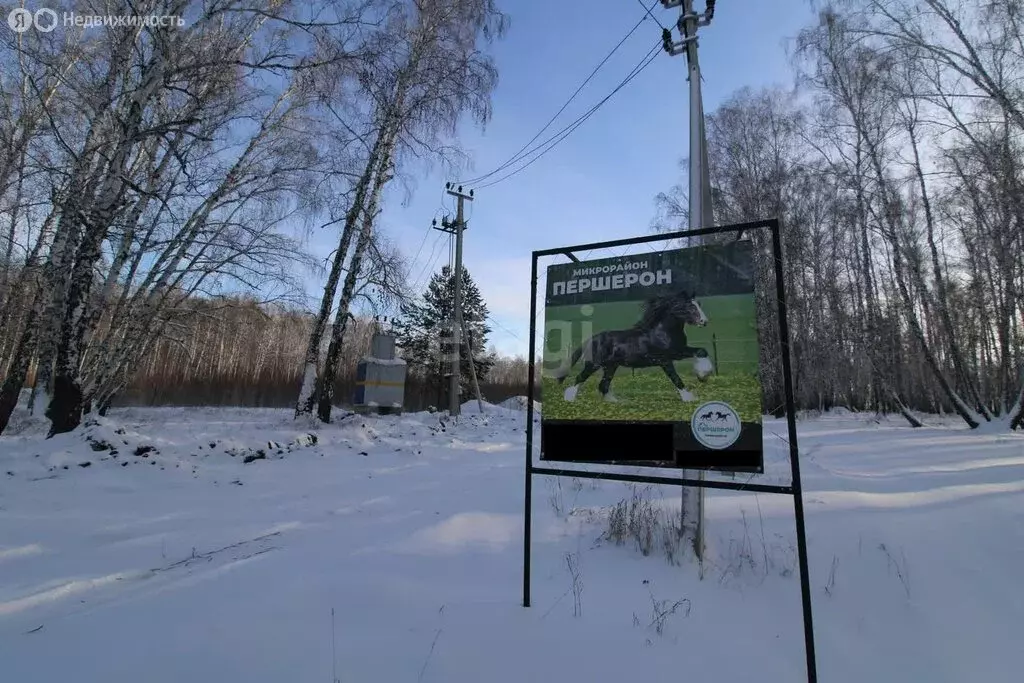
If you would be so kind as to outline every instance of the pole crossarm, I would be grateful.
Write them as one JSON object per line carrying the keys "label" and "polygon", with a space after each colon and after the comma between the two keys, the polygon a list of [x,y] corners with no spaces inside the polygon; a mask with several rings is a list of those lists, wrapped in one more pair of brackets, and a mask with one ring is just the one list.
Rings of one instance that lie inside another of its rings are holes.
{"label": "pole crossarm", "polygon": [[452,196],[468,201],[473,201],[474,190],[470,189],[467,194],[463,192],[463,186],[453,187],[449,182],[446,187],[446,193]]}
{"label": "pole crossarm", "polygon": [[[663,49],[671,56],[687,53],[691,63],[695,63],[697,36],[697,29],[710,25],[714,14],[715,0],[707,0],[706,8],[703,14],[697,13],[692,6],[692,0],[662,0],[662,4],[665,9],[680,7],[680,15],[676,25],[683,37],[678,41],[674,40],[671,29],[663,28],[662,35]],[[695,52],[690,53],[691,47]]]}

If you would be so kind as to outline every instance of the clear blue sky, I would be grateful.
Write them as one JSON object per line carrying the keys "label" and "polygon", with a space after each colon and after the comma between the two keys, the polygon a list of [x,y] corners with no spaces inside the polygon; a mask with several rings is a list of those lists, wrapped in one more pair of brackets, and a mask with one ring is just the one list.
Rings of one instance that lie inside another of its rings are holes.
{"label": "clear blue sky", "polygon": [[[525,355],[528,345],[530,256],[531,250],[646,234],[655,213],[654,195],[681,180],[678,161],[687,154],[688,107],[685,56],[670,57],[661,51],[655,61],[558,146],[519,175],[477,192],[465,237],[464,263],[478,284],[493,316],[491,340],[504,353]],[[500,76],[493,102],[493,117],[483,133],[468,128],[461,141],[473,158],[473,168],[464,177],[482,176],[504,162],[539,130],[607,53],[645,13],[637,0],[590,0],[584,3],[549,0],[498,0],[512,21],[507,36],[493,48]],[[718,0],[713,23],[699,32],[705,111],[710,112],[737,88],[792,84],[787,53],[789,40],[815,17],[808,0]],[[418,174],[411,203],[401,206],[401,193],[393,192],[383,215],[382,228],[413,258],[442,203],[454,214],[454,198],[442,196],[446,177],[439,171]],[[564,127],[612,90],[660,37],[661,28],[649,17],[540,139]],[[432,231],[410,272],[413,281],[431,261],[431,248],[441,233]],[[651,13],[668,27],[678,19],[678,10],[665,10],[659,1]],[[447,237],[433,252],[436,270],[448,262]],[[315,238],[314,247],[324,257],[336,237]],[[429,277],[429,271],[420,279],[420,293]],[[696,9],[703,12],[704,0],[695,0]]]}

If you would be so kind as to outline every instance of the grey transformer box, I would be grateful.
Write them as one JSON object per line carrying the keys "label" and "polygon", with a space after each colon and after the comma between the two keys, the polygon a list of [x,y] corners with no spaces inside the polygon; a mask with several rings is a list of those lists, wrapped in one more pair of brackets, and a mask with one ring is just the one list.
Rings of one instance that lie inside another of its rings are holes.
{"label": "grey transformer box", "polygon": [[370,355],[359,361],[356,368],[356,388],[353,402],[356,412],[385,414],[402,413],[404,400],[404,390],[407,367],[405,360],[395,357],[395,336],[378,331],[372,337]]}

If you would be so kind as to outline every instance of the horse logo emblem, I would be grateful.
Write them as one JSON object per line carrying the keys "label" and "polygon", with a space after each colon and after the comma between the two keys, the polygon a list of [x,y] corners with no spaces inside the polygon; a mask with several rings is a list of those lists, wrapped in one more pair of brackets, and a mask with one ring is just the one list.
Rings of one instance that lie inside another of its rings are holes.
{"label": "horse logo emblem", "polygon": [[715,401],[702,404],[695,410],[691,419],[691,430],[694,437],[698,442],[710,449],[720,450],[732,446],[738,439],[741,433],[741,420],[733,408],[726,403]]}

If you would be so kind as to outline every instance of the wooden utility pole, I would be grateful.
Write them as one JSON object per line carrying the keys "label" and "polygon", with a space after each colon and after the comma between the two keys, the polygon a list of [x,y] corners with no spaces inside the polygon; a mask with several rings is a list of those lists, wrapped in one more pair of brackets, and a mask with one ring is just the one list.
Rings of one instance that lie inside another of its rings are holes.
{"label": "wooden utility pole", "polygon": [[480,414],[484,413],[483,412],[482,398],[475,368],[475,358],[472,335],[471,333],[467,333],[466,338],[467,348],[469,360],[469,365],[474,392],[477,401]]}
{"label": "wooden utility pole", "polygon": [[444,218],[440,227],[435,224],[434,228],[455,235],[456,241],[454,275],[453,330],[453,355],[450,382],[449,412],[452,417],[460,414],[460,402],[459,398],[462,316],[462,246],[463,232],[466,226],[464,215],[464,201],[473,201],[473,189],[466,195],[461,185],[454,189],[451,183],[446,183],[446,193],[457,198],[457,214],[454,222]]}

